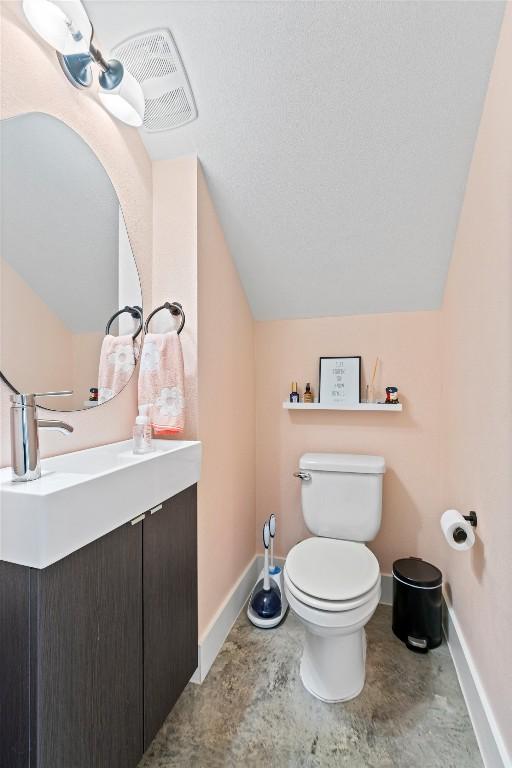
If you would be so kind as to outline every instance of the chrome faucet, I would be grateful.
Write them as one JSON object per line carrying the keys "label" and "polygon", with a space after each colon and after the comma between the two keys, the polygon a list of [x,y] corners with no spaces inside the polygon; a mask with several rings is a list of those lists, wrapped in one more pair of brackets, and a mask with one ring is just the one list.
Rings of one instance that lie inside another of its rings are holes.
{"label": "chrome faucet", "polygon": [[73,427],[59,420],[45,419],[37,419],[37,412],[36,397],[66,395],[71,395],[73,391],[63,391],[32,394],[11,394],[10,422],[11,434],[12,480],[16,482],[24,482],[38,479],[41,475],[38,428],[53,429],[65,434],[73,432]]}

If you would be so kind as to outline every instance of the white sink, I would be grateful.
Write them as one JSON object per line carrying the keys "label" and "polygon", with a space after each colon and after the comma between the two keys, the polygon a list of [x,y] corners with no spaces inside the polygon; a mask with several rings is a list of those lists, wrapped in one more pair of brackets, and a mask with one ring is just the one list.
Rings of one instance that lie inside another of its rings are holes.
{"label": "white sink", "polygon": [[41,460],[42,476],[38,480],[21,483],[11,481],[11,467],[0,469],[0,560],[38,568],[44,568],[129,521],[200,480],[201,443],[193,441],[153,440],[154,451],[144,455],[133,455],[131,441],[126,441]]}

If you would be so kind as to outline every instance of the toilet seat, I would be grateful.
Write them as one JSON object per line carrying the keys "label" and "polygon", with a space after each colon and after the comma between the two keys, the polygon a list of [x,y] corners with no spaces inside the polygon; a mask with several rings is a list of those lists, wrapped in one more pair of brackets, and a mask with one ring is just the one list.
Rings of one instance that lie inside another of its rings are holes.
{"label": "toilet seat", "polygon": [[380,591],[380,571],[377,559],[363,543],[317,537],[312,537],[301,542],[292,548],[285,562],[284,573],[288,588],[292,595],[303,604],[321,611],[340,612],[354,609],[371,600],[376,590]]}
{"label": "toilet seat", "polygon": [[376,593],[380,593],[380,576],[377,580],[374,586],[368,591],[356,598],[346,601],[328,601],[322,600],[303,592],[296,587],[290,579],[285,569],[284,575],[286,590],[297,600],[305,606],[312,608],[318,611],[334,613],[341,613],[350,611],[359,608],[372,600]]}

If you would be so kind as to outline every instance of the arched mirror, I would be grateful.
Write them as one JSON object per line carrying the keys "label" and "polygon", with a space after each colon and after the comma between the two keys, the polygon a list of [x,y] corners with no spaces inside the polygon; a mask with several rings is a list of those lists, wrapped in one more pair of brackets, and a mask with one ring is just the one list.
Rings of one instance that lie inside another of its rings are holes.
{"label": "arched mirror", "polygon": [[[2,201],[0,247],[0,329],[0,370],[2,378],[16,392],[74,391],[70,397],[40,398],[40,405],[51,409],[69,411],[96,407],[101,400],[113,397],[125,386],[133,371],[140,335],[133,339],[142,324],[142,301],[140,281],[117,195],[104,168],[92,150],[76,132],[54,117],[39,113],[30,113],[0,122],[0,177]],[[97,399],[102,344],[104,349],[101,365],[109,355],[122,374],[114,378],[112,387],[105,386]],[[107,350],[103,342],[108,329],[109,336],[121,336]]]}

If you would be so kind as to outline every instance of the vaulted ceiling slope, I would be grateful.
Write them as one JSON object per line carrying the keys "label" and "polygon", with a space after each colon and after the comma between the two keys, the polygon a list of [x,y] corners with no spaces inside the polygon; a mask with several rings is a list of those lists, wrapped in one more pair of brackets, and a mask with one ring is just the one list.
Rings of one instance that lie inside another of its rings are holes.
{"label": "vaulted ceiling slope", "polygon": [[313,2],[174,2],[85,0],[101,40],[109,47],[136,33],[160,27],[170,28],[187,69],[200,114],[196,121],[173,131],[143,135],[152,159],[170,158],[197,152],[205,170],[218,212],[256,319],[268,319],[433,309],[440,306],[461,204],[504,9],[503,2]]}

